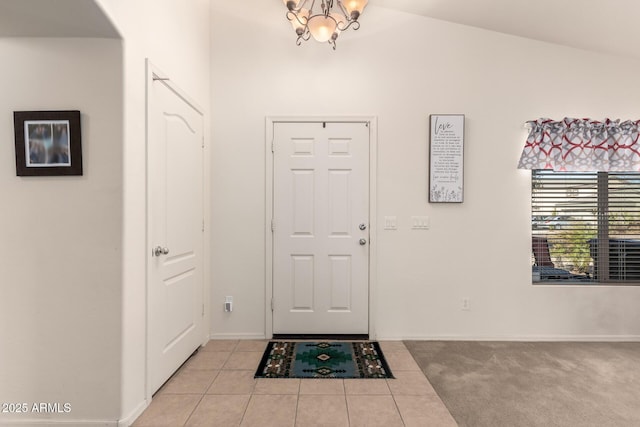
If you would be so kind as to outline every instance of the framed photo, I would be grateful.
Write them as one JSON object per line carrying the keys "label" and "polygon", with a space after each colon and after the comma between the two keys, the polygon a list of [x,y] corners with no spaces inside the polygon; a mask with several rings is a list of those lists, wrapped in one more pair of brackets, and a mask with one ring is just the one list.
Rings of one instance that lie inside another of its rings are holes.
{"label": "framed photo", "polygon": [[465,116],[460,114],[446,114],[444,115],[430,115],[430,139],[429,162],[429,202],[436,203],[463,203],[464,173],[464,130]]}
{"label": "framed photo", "polygon": [[16,152],[16,170],[17,176],[48,176],[83,175],[81,140],[80,111],[15,111],[14,116],[15,146]]}

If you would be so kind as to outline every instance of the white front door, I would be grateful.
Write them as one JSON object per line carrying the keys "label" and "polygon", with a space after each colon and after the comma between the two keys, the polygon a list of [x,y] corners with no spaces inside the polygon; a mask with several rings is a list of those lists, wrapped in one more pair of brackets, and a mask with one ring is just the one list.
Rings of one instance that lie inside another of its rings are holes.
{"label": "white front door", "polygon": [[274,124],[273,243],[273,334],[368,334],[369,283],[369,127],[367,122],[351,123],[284,123],[278,122]]}
{"label": "white front door", "polygon": [[190,104],[164,81],[155,79],[150,87],[148,103],[148,192],[149,196],[148,215],[149,230],[148,265],[148,372],[150,391],[154,393],[204,341],[203,298],[203,115]]}

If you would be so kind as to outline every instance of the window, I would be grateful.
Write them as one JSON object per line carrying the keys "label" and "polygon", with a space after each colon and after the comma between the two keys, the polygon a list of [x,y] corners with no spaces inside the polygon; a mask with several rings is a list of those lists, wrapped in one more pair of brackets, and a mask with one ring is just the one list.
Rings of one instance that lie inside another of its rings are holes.
{"label": "window", "polygon": [[586,172],[557,172],[549,170],[532,170],[532,269],[534,282],[611,284],[622,283],[640,283],[640,173]]}

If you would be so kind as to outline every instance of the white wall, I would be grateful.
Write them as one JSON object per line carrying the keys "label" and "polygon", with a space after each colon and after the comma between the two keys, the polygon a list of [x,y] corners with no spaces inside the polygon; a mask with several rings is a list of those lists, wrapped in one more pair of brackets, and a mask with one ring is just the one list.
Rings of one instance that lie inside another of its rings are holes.
{"label": "white wall", "polygon": [[[82,39],[1,38],[0,57],[4,58],[0,73],[0,177],[2,204],[0,211],[0,262],[2,273],[0,286],[0,402],[29,403],[29,414],[0,413],[0,425],[12,425],[37,420],[67,421],[87,425],[86,420],[113,421],[119,416],[120,364],[120,337],[122,190],[121,44],[118,40]],[[81,110],[82,143],[84,175],[71,177],[17,177],[15,171],[13,110]],[[38,402],[71,404],[71,413],[31,413],[31,405]]]}
{"label": "white wall", "polygon": [[[117,26],[124,39],[124,136],[125,140],[124,157],[124,222],[123,235],[124,243],[123,266],[122,332],[123,338],[122,367],[121,424],[125,425],[134,420],[149,402],[145,382],[146,356],[146,253],[146,190],[145,99],[146,81],[145,62],[147,58],[195,101],[205,111],[205,121],[209,115],[209,53],[209,0],[168,0],[159,2],[151,0],[99,0],[100,4]],[[207,120],[205,124],[205,140],[209,140]],[[206,270],[205,277],[208,294],[209,274]]]}
{"label": "white wall", "polygon": [[[526,135],[523,122],[541,117],[579,117],[636,119],[640,114],[640,88],[636,83],[640,62],[528,40],[371,6],[362,17],[362,29],[342,34],[336,51],[311,41],[297,48],[283,6],[274,2],[253,2],[250,14],[236,12],[234,6],[212,2],[212,28],[212,232],[213,247],[212,330],[213,337],[264,335],[264,306],[265,117],[281,115],[374,115],[378,117],[378,217],[381,223],[386,215],[398,216],[398,231],[384,231],[379,223],[377,285],[372,313],[378,338],[617,339],[640,338],[640,287],[601,287],[531,286],[530,267],[530,172],[515,169]],[[428,115],[438,113],[466,114],[465,200],[463,205],[429,204],[427,200]],[[427,231],[409,230],[411,215],[429,215],[432,227]],[[234,295],[234,313],[221,312],[225,295]],[[462,298],[470,298],[470,311],[461,311]]]}

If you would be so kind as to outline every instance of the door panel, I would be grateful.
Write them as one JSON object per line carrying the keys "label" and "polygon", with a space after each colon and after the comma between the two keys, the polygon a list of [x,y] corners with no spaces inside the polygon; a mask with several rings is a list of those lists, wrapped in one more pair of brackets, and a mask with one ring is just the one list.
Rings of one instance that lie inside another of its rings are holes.
{"label": "door panel", "polygon": [[293,222],[293,235],[300,236],[313,236],[314,226],[314,212],[315,208],[314,204],[315,194],[315,171],[311,170],[292,170],[292,181],[293,187],[292,202],[293,212],[292,210]]}
{"label": "door panel", "polygon": [[148,214],[149,232],[148,337],[148,373],[151,392],[155,392],[203,342],[204,336],[203,311],[203,233],[202,229],[203,213],[203,162],[202,153],[203,119],[201,114],[168,86],[164,81],[153,81],[149,96],[148,188],[149,194],[149,210]]}
{"label": "door panel", "polygon": [[350,224],[350,177],[351,171],[337,170],[329,170],[328,173],[329,186],[328,190],[329,212],[328,223],[329,229],[329,235],[333,237],[340,236],[349,236],[350,232],[349,228]]}
{"label": "door panel", "polygon": [[312,311],[314,306],[315,279],[314,278],[314,256],[308,256],[292,255],[291,260],[291,266],[293,270],[292,275],[292,284],[293,302],[290,308],[295,311]]}
{"label": "door panel", "polygon": [[[369,266],[368,227],[362,231],[358,225],[369,223],[369,129],[367,123],[274,123],[274,205],[273,296],[274,300],[273,329],[274,334],[368,334]],[[360,245],[360,239],[364,239],[365,245]]]}
{"label": "door panel", "polygon": [[329,311],[349,311],[351,308],[352,283],[351,278],[351,256],[329,256],[330,274],[330,281],[331,289]]}

